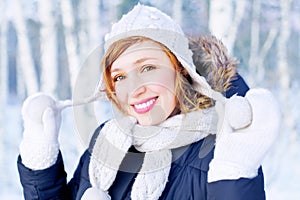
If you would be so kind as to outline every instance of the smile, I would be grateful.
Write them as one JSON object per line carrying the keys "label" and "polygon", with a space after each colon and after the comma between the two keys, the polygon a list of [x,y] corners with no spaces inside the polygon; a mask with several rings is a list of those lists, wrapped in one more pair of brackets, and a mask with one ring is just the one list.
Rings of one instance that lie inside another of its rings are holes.
{"label": "smile", "polygon": [[155,104],[157,98],[152,98],[150,99],[149,99],[143,102],[136,104],[133,105],[133,107],[136,113],[137,112],[139,114],[143,114],[151,110]]}

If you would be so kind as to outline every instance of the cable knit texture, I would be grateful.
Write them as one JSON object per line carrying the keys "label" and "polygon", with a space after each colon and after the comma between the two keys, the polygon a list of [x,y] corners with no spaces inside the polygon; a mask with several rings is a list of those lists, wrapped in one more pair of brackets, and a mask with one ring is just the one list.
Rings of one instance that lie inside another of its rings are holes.
{"label": "cable knit texture", "polygon": [[[119,40],[132,36],[142,36],[151,39],[160,43],[164,45],[175,55],[178,60],[187,71],[193,80],[193,85],[194,89],[207,96],[216,100],[219,100],[220,96],[215,90],[213,90],[204,77],[196,72],[196,67],[193,61],[192,52],[189,48],[189,41],[180,26],[169,16],[154,7],[137,4],[130,12],[122,16],[122,17],[117,23],[113,24],[110,32],[106,34],[105,39],[105,43],[104,47],[106,52],[110,45]],[[101,85],[100,83],[98,87],[105,88],[103,80]]]}
{"label": "cable knit texture", "polygon": [[[278,135],[280,120],[280,113],[278,103],[270,92],[264,89],[250,89],[245,96],[251,107],[252,116],[250,124],[244,128],[234,130],[229,124],[236,124],[236,122],[228,122],[231,120],[236,119],[244,115],[248,116],[250,115],[248,107],[241,109],[241,114],[228,118],[231,114],[237,113],[230,103],[225,105],[219,104],[215,106],[220,107],[225,106],[225,112],[223,116],[219,115],[221,124],[218,131],[217,136],[214,157],[210,164],[210,167],[208,173],[208,182],[212,182],[220,180],[224,180],[237,179],[242,177],[247,178],[254,178],[257,174],[257,170],[262,163],[265,156]],[[240,101],[242,108],[246,105],[244,101]],[[235,106],[238,102],[234,102]],[[241,121],[249,121],[244,119]],[[245,125],[238,125],[242,127]]]}
{"label": "cable knit texture", "polygon": [[91,184],[99,190],[106,192],[112,184],[116,176],[118,170],[127,170],[125,169],[119,169],[120,165],[128,150],[133,144],[138,151],[146,152],[142,166],[134,182],[131,194],[132,200],[141,199],[158,199],[162,193],[166,185],[171,165],[172,157],[171,149],[188,145],[200,140],[210,134],[215,134],[217,125],[217,114],[214,108],[210,108],[205,110],[192,112],[185,115],[181,114],[172,117],[157,126],[141,126],[137,124],[131,119],[127,117],[120,119],[113,119],[107,122],[100,132],[93,149],[89,169],[89,173]]}
{"label": "cable knit texture", "polygon": [[22,109],[22,114],[24,126],[23,138],[20,145],[20,153],[22,160],[23,164],[27,167],[34,170],[39,170],[47,168],[54,164],[56,161],[59,150],[58,134],[61,122],[61,116],[60,109],[58,109],[56,101],[51,97],[42,93],[38,93],[29,97],[24,101]]}

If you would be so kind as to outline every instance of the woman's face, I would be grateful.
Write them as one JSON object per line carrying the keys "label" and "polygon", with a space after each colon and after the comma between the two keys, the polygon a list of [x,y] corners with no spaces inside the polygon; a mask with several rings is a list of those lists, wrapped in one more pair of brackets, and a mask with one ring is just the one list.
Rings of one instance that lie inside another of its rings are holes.
{"label": "woman's face", "polygon": [[136,118],[139,124],[144,125],[155,125],[160,123],[167,119],[174,110],[176,106],[175,87],[175,79],[176,75],[174,67],[166,53],[164,52],[159,44],[149,41],[144,41],[142,42],[131,46],[114,61],[111,67],[111,78],[114,84],[117,99],[120,107],[130,115]]}

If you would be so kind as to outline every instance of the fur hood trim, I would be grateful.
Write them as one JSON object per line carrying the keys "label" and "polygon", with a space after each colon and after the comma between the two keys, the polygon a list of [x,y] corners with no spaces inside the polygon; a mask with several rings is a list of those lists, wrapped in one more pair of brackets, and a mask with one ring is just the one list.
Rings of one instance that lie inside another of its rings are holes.
{"label": "fur hood trim", "polygon": [[230,56],[226,48],[223,43],[214,36],[210,35],[204,35],[197,38],[195,37],[189,37],[189,46],[193,53],[193,60],[199,74],[205,77],[207,81],[214,90],[219,92],[224,93],[230,88],[230,83],[236,74],[236,70],[238,65],[238,62],[236,58]]}

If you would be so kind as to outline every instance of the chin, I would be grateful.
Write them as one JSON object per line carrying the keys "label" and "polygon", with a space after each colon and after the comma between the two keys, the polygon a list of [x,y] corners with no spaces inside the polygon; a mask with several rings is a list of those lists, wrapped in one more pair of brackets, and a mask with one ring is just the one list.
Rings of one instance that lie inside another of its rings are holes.
{"label": "chin", "polygon": [[142,116],[136,117],[139,124],[143,126],[148,126],[157,125],[161,123],[166,120],[166,118],[162,116],[158,117],[154,117],[150,115],[146,115],[148,116]]}

